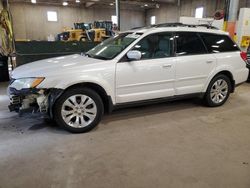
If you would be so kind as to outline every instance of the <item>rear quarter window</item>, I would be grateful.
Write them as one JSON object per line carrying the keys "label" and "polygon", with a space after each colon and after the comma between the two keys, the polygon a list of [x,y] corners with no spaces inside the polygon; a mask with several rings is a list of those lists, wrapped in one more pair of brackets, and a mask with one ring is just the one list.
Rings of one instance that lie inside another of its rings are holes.
{"label": "rear quarter window", "polygon": [[204,46],[203,42],[197,33],[189,32],[177,32],[175,37],[176,39],[176,46],[177,44],[176,52],[178,56],[191,55],[199,55],[206,54],[208,53],[205,46]]}
{"label": "rear quarter window", "polygon": [[226,35],[220,35],[204,33],[200,33],[200,35],[206,46],[210,54],[211,53],[215,53],[228,52],[239,51],[239,50],[238,46],[234,43],[230,37]]}

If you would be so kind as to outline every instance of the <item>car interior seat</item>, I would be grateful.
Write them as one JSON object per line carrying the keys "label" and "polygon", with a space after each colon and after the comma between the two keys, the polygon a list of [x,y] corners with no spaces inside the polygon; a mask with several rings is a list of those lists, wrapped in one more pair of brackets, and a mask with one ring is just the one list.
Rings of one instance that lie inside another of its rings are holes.
{"label": "car interior seat", "polygon": [[170,55],[170,39],[164,38],[162,39],[161,39],[159,43],[158,48],[154,54],[154,58],[160,58],[169,57]]}

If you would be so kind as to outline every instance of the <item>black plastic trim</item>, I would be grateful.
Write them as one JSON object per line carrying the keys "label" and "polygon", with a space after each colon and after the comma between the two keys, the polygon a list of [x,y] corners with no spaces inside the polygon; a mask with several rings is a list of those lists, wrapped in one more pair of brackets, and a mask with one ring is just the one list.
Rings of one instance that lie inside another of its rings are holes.
{"label": "black plastic trim", "polygon": [[49,99],[48,114],[50,117],[51,118],[53,118],[53,108],[56,101],[63,93],[65,91],[62,89],[52,88],[54,89],[50,89]]}
{"label": "black plastic trim", "polygon": [[142,106],[150,104],[155,104],[163,102],[174,101],[182,99],[197,98],[203,98],[205,94],[206,93],[196,93],[192,94],[188,94],[175,96],[161,98],[153,99],[138,101],[133,102],[123,103],[116,104],[113,108],[114,110],[118,109],[131,107],[138,106]]}
{"label": "black plastic trim", "polygon": [[12,87],[9,87],[9,93],[10,95],[25,96],[32,94],[37,94],[40,90],[44,90],[43,89],[33,88],[29,88],[18,90]]}
{"label": "black plastic trim", "polygon": [[114,106],[111,96],[108,95],[107,97],[108,101],[108,105],[107,112],[109,114],[111,114],[114,109]]}

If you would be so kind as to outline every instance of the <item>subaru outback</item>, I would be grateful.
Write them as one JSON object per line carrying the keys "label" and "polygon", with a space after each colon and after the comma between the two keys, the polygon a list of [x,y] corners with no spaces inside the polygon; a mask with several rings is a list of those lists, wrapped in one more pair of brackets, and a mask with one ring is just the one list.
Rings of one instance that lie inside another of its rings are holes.
{"label": "subaru outback", "polygon": [[12,72],[12,79],[8,88],[10,99],[9,111],[24,112],[37,112],[46,114],[58,124],[67,130],[74,133],[80,133],[89,131],[98,125],[105,111],[110,112],[116,108],[148,102],[194,97],[201,97],[209,107],[217,107],[223,105],[238,85],[246,81],[249,71],[246,66],[247,57],[246,53],[240,51],[239,47],[233,42],[227,33],[216,29],[197,26],[192,26],[180,24],[176,25],[166,24],[123,32],[103,42],[83,55],[72,55],[38,61],[18,67]]}

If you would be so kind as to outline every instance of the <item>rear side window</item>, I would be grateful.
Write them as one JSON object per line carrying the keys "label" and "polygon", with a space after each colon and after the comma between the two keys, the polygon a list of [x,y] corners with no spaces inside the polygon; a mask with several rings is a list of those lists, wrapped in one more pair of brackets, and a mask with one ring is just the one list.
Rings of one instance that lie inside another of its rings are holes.
{"label": "rear side window", "polygon": [[236,44],[232,41],[230,37],[225,35],[220,35],[204,33],[200,33],[200,35],[202,38],[205,44],[206,45],[209,52],[210,53],[230,52],[235,51],[239,51],[239,49]]}
{"label": "rear side window", "polygon": [[207,50],[203,42],[197,33],[187,32],[178,32],[180,33],[176,33],[175,39],[176,37],[176,43],[177,47],[176,52],[178,56],[189,55],[195,55],[206,54],[207,52]]}

